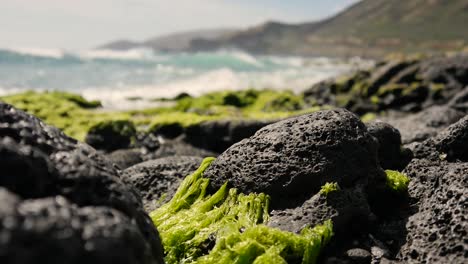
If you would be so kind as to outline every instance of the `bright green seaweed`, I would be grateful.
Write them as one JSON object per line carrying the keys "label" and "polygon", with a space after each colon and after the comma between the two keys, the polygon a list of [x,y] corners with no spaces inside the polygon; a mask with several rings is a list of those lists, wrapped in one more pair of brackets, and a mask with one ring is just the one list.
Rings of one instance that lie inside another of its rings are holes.
{"label": "bright green seaweed", "polygon": [[320,194],[327,195],[330,193],[341,190],[338,184],[339,183],[334,182],[330,183],[327,183],[322,186],[321,187]]}
{"label": "bright green seaweed", "polygon": [[397,171],[389,170],[385,170],[386,174],[387,184],[391,189],[397,192],[405,192],[407,191],[410,180],[407,175],[404,174]]}
{"label": "bright green seaweed", "polygon": [[165,259],[167,263],[259,263],[287,263],[291,261],[305,263],[315,263],[320,251],[332,236],[332,224],[330,220],[321,225],[311,228],[304,228],[300,234],[296,234],[265,226],[269,218],[268,212],[269,196],[264,194],[239,194],[236,189],[228,189],[227,184],[223,185],[217,192],[212,195],[207,194],[209,180],[202,176],[203,172],[212,162],[214,158],[206,158],[199,169],[183,181],[172,200],[150,214],[161,235],[166,255]]}

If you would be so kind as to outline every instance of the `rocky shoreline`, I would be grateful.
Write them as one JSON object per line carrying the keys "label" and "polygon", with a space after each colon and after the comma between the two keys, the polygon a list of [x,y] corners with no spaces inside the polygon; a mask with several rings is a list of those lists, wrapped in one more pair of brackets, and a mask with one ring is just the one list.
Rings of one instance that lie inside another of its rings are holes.
{"label": "rocky shoreline", "polygon": [[[317,84],[300,95],[250,92],[224,93],[197,98],[186,96],[174,99],[179,116],[192,117],[200,122],[181,121],[152,123],[150,131],[143,131],[135,120],[146,113],[119,113],[121,120],[109,120],[67,103],[68,108],[100,122],[86,125],[85,143],[73,139],[20,108],[41,116],[41,112],[14,97],[2,98],[15,106],[0,101],[0,195],[3,202],[0,206],[0,262],[7,263],[116,263],[304,263],[466,263],[468,256],[467,232],[468,160],[468,56],[457,55],[449,57],[425,58],[400,58],[380,63],[373,69],[359,72]],[[47,114],[44,119],[62,124],[61,116]],[[248,118],[226,119],[234,113]],[[93,107],[78,99],[71,98],[87,107]],[[157,110],[157,116],[164,115],[166,110]],[[217,157],[207,162],[203,157]]]}

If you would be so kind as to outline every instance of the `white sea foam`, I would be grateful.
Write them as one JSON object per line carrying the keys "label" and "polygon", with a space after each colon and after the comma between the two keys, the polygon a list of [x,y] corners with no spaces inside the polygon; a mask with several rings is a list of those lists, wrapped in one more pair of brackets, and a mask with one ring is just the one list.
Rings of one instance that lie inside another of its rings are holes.
{"label": "white sea foam", "polygon": [[[196,96],[209,92],[228,89],[239,90],[248,88],[265,89],[291,89],[296,92],[300,92],[317,82],[337,75],[358,67],[369,66],[369,62],[358,59],[347,61],[325,58],[313,58],[266,56],[255,56],[239,51],[227,51],[173,54],[155,54],[149,50],[140,49],[121,52],[102,50],[67,52],[60,50],[28,49],[9,49],[0,74],[0,95],[15,93],[27,90],[63,90],[81,94],[88,99],[100,100],[107,109],[122,109],[143,108],[155,104],[150,99],[173,97],[183,92]],[[20,58],[19,63],[8,63],[12,58],[8,52],[14,52],[30,56],[48,57],[58,59],[53,63],[36,60],[31,61]],[[144,100],[127,100],[138,97]]]}
{"label": "white sea foam", "polygon": [[155,59],[154,55],[152,50],[146,49],[133,49],[125,51],[118,51],[103,49],[99,49],[95,50],[83,51],[77,54],[80,58],[85,59],[110,59],[133,60],[142,60]]}

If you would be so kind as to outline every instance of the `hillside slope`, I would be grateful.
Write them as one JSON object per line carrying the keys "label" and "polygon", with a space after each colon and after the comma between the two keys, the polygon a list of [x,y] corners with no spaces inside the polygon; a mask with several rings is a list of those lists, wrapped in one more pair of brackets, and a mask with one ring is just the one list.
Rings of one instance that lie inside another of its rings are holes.
{"label": "hillside slope", "polygon": [[309,55],[350,55],[379,56],[385,53],[394,51],[409,52],[428,52],[463,49],[468,43],[468,32],[465,27],[468,23],[468,0],[363,0],[335,16],[321,22],[291,25],[271,22],[239,32],[223,39],[211,40],[197,40],[192,43],[192,50],[201,50],[225,47],[231,47],[243,49],[255,53],[271,53]]}
{"label": "hillside slope", "polygon": [[361,56],[370,57],[381,56],[390,52],[406,52],[410,53],[419,52],[431,53],[468,49],[468,31],[466,27],[468,23],[468,0],[362,0],[340,13],[323,21],[299,24],[288,24],[277,22],[269,22],[243,30],[219,30],[177,34],[153,39],[142,43],[133,44],[137,47],[148,47],[156,50],[171,51],[209,51],[217,49],[232,48],[239,49],[258,54],[274,54],[324,56]]}

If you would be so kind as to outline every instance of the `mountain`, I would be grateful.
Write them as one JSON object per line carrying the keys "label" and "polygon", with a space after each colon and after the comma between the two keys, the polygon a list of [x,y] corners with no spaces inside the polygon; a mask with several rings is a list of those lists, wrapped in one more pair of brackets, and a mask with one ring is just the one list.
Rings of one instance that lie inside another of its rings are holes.
{"label": "mountain", "polygon": [[[296,24],[288,24],[277,22],[269,22],[244,30],[233,31],[208,38],[201,35],[192,35],[190,39],[182,43],[180,50],[189,51],[204,51],[223,48],[230,48],[241,49],[252,53],[269,54],[327,56],[360,56],[371,57],[380,56],[390,52],[441,52],[466,49],[468,45],[468,0],[363,0],[334,16],[319,22]],[[147,44],[153,47],[158,47],[154,44]]]}
{"label": "mountain", "polygon": [[190,49],[192,40],[197,39],[203,39],[209,41],[222,38],[236,31],[233,29],[212,29],[208,30],[189,31],[171,34],[151,38],[142,42],[138,42],[127,40],[119,40],[98,47],[98,49],[125,50],[136,48],[148,48],[159,51],[166,52],[175,52],[186,51]]}
{"label": "mountain", "polygon": [[192,50],[201,50],[231,47],[241,49],[255,53],[343,56],[353,55],[370,56],[380,56],[391,51],[408,52],[434,52],[461,49],[468,45],[468,31],[466,27],[468,23],[468,0],[363,0],[331,18],[315,23],[308,23],[292,25],[275,22],[271,22],[236,33],[222,39],[212,40],[195,40],[192,44]]}

